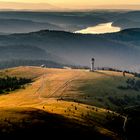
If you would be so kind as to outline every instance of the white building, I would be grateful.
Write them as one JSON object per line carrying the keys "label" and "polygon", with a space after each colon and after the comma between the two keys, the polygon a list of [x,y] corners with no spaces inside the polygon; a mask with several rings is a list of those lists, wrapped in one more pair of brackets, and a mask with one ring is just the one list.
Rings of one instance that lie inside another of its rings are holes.
{"label": "white building", "polygon": [[91,60],[91,67],[90,71],[94,72],[95,69],[94,68],[95,59],[93,57]]}

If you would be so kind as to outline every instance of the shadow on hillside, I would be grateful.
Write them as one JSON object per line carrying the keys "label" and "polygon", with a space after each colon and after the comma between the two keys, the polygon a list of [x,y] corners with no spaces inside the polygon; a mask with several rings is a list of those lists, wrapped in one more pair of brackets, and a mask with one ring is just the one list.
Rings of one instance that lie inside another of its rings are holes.
{"label": "shadow on hillside", "polygon": [[47,113],[47,112],[41,110],[30,108],[23,108],[25,109],[19,108],[21,109],[13,109],[1,110],[0,113],[0,138],[12,138],[16,139],[39,138],[47,138],[45,139],[52,138],[58,138],[56,139],[62,138],[66,138],[64,139],[71,138],[87,138],[85,139],[92,137],[96,140],[96,139],[101,140],[99,139],[110,140],[112,139],[101,134],[95,130],[94,126],[92,127],[86,126],[79,123],[75,120],[69,119],[59,115]]}
{"label": "shadow on hillside", "polygon": [[127,140],[135,140],[133,139],[137,140],[140,139],[140,107],[139,105],[137,106],[133,106],[125,110],[125,112],[128,116],[128,120],[126,126],[126,130]]}

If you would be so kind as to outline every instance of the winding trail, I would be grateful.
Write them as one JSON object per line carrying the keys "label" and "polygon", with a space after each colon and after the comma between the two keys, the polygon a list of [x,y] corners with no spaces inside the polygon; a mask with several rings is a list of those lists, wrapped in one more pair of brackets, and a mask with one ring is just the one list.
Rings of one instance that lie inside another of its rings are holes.
{"label": "winding trail", "polygon": [[126,124],[128,120],[128,117],[126,116],[124,116],[124,122],[123,127],[123,131],[126,132]]}
{"label": "winding trail", "polygon": [[[52,98],[54,99],[58,99],[63,98],[64,92],[71,84],[74,80],[78,79],[78,78],[82,75],[77,73],[75,74],[73,75],[75,76],[71,76],[65,79],[68,79],[66,80],[61,80],[56,78],[52,80],[47,77],[47,74],[45,74],[41,77],[42,81],[41,79],[41,84],[37,90],[36,90],[34,94],[36,96],[37,94],[39,101],[40,99],[40,103],[37,104],[40,105],[38,104],[43,104],[47,103],[48,100]],[[57,84],[55,89],[50,89],[47,93],[47,90],[45,90],[49,87],[47,87],[47,83],[54,82],[52,81],[57,81]],[[61,83],[62,81],[62,84],[59,85],[59,81]],[[43,94],[44,93],[46,94]]]}

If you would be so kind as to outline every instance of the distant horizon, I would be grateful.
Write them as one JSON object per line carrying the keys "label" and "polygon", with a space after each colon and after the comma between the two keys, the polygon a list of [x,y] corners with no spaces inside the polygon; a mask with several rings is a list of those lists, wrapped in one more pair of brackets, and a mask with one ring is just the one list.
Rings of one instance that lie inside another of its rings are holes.
{"label": "distant horizon", "polygon": [[58,9],[60,10],[56,9],[51,10],[49,9],[0,9],[0,12],[69,12],[67,13],[72,12],[90,12],[94,11],[92,12],[97,11],[117,11],[115,12],[120,11],[124,12],[127,11],[125,12],[130,11],[140,11],[140,9],[123,9],[115,8],[117,9],[113,8],[112,9],[110,8],[111,9],[107,8],[102,9],[96,8],[98,9],[67,9],[69,10],[65,9]]}
{"label": "distant horizon", "polygon": [[[122,4],[116,2],[115,4],[109,3],[99,3],[94,3],[94,5],[91,1],[91,3],[90,5],[88,1],[86,5],[84,5],[85,2],[82,0],[84,2],[80,4],[78,4],[78,2],[73,3],[71,6],[69,6],[66,4],[61,5],[59,2],[58,4],[56,3],[37,2],[33,2],[33,0],[30,2],[17,2],[13,0],[9,1],[11,2],[6,1],[2,1],[0,0],[0,10],[7,11],[5,10],[23,11],[21,10],[25,11],[29,10],[30,11],[75,11],[92,10],[140,10],[140,2],[138,3],[126,3],[128,4],[120,3]],[[96,1],[97,0],[92,0],[92,1]],[[110,1],[112,0],[107,0]],[[128,1],[130,0],[125,0]],[[63,0],[59,0],[61,1]]]}
{"label": "distant horizon", "polygon": [[54,10],[40,9],[0,9],[0,12],[61,12],[59,13],[64,12],[69,12],[67,13],[72,12],[87,12],[102,11],[117,11],[115,12],[120,11],[124,12],[127,11],[125,12],[132,11],[140,11],[139,9],[76,9],[64,10],[66,9],[56,10],[58,9]]}

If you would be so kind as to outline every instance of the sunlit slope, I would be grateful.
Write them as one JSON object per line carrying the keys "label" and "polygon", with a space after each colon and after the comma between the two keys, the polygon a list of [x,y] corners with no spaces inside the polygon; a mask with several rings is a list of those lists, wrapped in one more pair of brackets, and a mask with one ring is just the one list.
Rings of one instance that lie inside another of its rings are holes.
{"label": "sunlit slope", "polygon": [[[10,105],[14,106],[15,105],[32,105],[38,103],[44,102],[44,100],[57,99],[62,99],[68,101],[74,101],[83,103],[91,105],[95,105],[99,107],[114,109],[118,109],[120,107],[110,102],[110,97],[113,98],[122,99],[127,96],[129,96],[133,98],[137,96],[139,92],[138,91],[130,90],[122,90],[118,88],[118,87],[126,84],[126,80],[129,78],[133,78],[133,76],[131,75],[126,75],[126,77],[123,77],[123,73],[119,72],[101,71],[91,72],[84,70],[78,70],[56,69],[51,69],[35,67],[17,67],[19,68],[14,68],[1,71],[0,72],[0,76],[13,76],[31,78],[34,82],[26,86],[26,88],[24,89],[17,90],[7,95],[1,95],[0,98],[0,104],[1,106]],[[5,104],[8,100],[8,105],[7,103]]]}
{"label": "sunlit slope", "polygon": [[[86,126],[94,127],[99,134],[104,135],[113,139],[117,139],[119,137],[117,131],[123,131],[123,127],[124,117],[116,113],[111,111],[111,109],[117,110],[119,107],[113,104],[108,100],[108,96],[123,98],[125,94],[127,94],[133,97],[139,94],[135,91],[128,93],[128,91],[122,91],[118,89],[119,85],[125,84],[125,80],[133,76],[131,75],[127,75],[124,78],[122,73],[116,72],[102,71],[90,72],[86,70],[79,70],[57,69],[51,69],[35,67],[18,67],[14,68],[0,71],[0,76],[10,76],[25,77],[30,78],[34,81],[30,84],[27,84],[24,89],[20,89],[12,92],[8,94],[2,94],[0,97],[0,106],[2,114],[1,117],[2,120],[8,118],[8,120],[15,118],[19,124],[23,125],[21,119],[26,120],[26,115],[22,117],[23,113],[17,113],[20,112],[25,111],[25,115],[28,112],[34,112],[34,108],[38,113],[38,110],[42,110],[44,113],[46,112],[60,115],[67,118],[76,120],[76,122]],[[27,121],[30,117],[27,116]],[[6,113],[10,111],[12,113]],[[29,122],[30,125],[33,122]]]}

